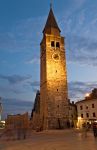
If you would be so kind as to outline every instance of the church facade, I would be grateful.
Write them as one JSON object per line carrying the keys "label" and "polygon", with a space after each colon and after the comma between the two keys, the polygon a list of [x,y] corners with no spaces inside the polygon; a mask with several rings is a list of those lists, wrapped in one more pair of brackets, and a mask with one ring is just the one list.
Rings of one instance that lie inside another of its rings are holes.
{"label": "church facade", "polygon": [[[39,109],[38,113],[33,112],[34,123],[35,122],[40,122],[40,126],[44,129],[61,129],[66,128],[67,122],[69,119],[69,105],[70,103],[68,97],[68,93],[67,76],[66,63],[65,46],[64,37],[61,36],[61,32],[60,28],[59,28],[53,12],[52,7],[51,6],[49,13],[45,26],[43,30],[43,36],[42,40],[40,44],[40,99],[38,99],[38,109]],[[40,121],[37,120],[39,119]]]}

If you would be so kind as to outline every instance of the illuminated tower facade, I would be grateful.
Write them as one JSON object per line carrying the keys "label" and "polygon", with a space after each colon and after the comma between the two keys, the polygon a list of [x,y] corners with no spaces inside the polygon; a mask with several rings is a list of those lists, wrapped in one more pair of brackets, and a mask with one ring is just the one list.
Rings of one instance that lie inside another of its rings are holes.
{"label": "illuminated tower facade", "polygon": [[61,36],[60,33],[61,32],[56,21],[52,8],[50,8],[50,11],[44,28],[43,33],[43,38],[40,44],[40,55],[41,53],[40,60],[40,114],[41,122],[43,129],[50,129],[65,128],[69,115],[69,105],[68,96],[67,77],[66,64],[65,49],[64,45],[65,45],[64,41],[64,37]]}

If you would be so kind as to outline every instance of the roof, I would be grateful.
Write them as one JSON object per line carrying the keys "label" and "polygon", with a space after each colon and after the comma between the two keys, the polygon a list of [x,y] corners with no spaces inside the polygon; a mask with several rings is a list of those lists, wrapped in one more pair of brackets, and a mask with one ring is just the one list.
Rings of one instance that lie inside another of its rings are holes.
{"label": "roof", "polygon": [[58,29],[59,32],[61,32],[60,28],[59,28],[54,15],[52,8],[50,8],[50,11],[45,25],[43,32],[46,32],[46,29],[50,28],[54,28]]}
{"label": "roof", "polygon": [[84,103],[91,101],[97,101],[97,99],[84,99],[79,101],[78,100],[75,104],[83,103],[86,102]]}

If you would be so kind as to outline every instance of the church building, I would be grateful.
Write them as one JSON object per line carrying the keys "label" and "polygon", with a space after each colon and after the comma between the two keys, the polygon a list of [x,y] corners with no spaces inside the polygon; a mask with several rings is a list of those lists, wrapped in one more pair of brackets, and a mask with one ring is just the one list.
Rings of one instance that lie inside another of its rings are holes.
{"label": "church building", "polygon": [[[65,37],[61,36],[61,31],[58,25],[55,17],[53,11],[52,7],[51,5],[49,13],[45,26],[43,30],[43,36],[42,40],[40,44],[40,92],[38,98],[38,102],[35,102],[35,104],[39,104],[34,106],[37,107],[38,107],[39,111],[33,111],[33,118],[32,116],[33,123],[34,125],[34,121],[37,127],[37,121],[39,126],[43,129],[62,129],[66,128],[68,120],[69,120],[69,106],[70,102],[68,98],[68,94],[67,75],[66,63],[65,46],[64,38]],[[35,107],[33,110],[37,110]]]}

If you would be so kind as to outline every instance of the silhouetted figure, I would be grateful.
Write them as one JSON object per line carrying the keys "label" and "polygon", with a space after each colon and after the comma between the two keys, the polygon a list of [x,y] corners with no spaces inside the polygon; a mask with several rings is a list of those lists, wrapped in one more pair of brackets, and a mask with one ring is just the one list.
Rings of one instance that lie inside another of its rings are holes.
{"label": "silhouetted figure", "polygon": [[70,128],[70,121],[68,119],[67,124],[67,128]]}
{"label": "silhouetted figure", "polygon": [[93,124],[93,129],[94,137],[97,137],[97,123],[95,121]]}

